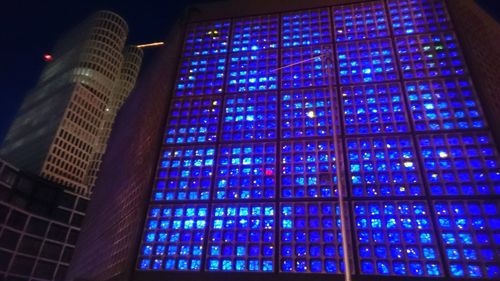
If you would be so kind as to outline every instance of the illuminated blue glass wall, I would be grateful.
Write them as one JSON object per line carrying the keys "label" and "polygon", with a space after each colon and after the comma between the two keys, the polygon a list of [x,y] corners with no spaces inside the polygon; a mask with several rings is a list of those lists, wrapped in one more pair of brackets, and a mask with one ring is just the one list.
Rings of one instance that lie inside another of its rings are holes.
{"label": "illuminated blue glass wall", "polygon": [[[341,274],[344,270],[339,214],[337,169],[345,174],[346,203],[349,249],[353,275],[380,275],[413,277],[500,278],[500,169],[499,155],[488,129],[444,2],[432,0],[385,0],[258,16],[188,24],[166,123],[165,132],[137,263],[137,271],[210,271]],[[320,57],[327,50],[333,50],[334,76],[328,74]],[[336,149],[333,144],[332,133],[339,133],[342,149]],[[345,160],[340,168],[336,163],[340,152]]]}

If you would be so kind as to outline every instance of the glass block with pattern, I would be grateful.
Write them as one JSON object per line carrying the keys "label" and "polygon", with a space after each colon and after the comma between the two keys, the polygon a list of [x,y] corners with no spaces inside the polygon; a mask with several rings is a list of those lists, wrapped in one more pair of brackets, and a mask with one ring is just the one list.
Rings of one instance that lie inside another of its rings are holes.
{"label": "glass block with pattern", "polygon": [[363,40],[389,36],[389,31],[387,18],[385,14],[385,10],[383,1],[370,1],[372,2],[347,5],[333,8],[333,13],[336,41],[338,42],[356,40]]}
{"label": "glass block with pattern", "polygon": [[227,84],[227,91],[231,93],[240,92],[247,92],[273,90],[277,90],[278,62],[277,52],[273,50],[269,51],[265,51],[246,53],[234,53],[230,55],[228,64],[229,74]]}
{"label": "glass block with pattern", "polygon": [[218,56],[216,57],[188,57],[182,60],[178,73],[178,74],[175,92],[176,96],[189,96],[198,95],[221,94],[223,91],[226,59],[225,56]]}
{"label": "glass block with pattern", "polygon": [[343,253],[341,230],[340,211],[337,203],[327,202],[289,202],[285,203],[281,203],[280,230],[280,272],[308,273],[339,273],[344,272]]}
{"label": "glass block with pattern", "polygon": [[304,11],[288,13],[283,14],[281,18],[282,24],[281,34],[282,38],[282,47],[293,47],[311,45],[323,44],[332,42],[330,22],[329,10],[324,8],[325,9],[319,9]]}
{"label": "glass block with pattern", "polygon": [[389,39],[376,39],[368,41],[357,41],[346,43],[341,43],[337,44],[338,58],[340,77],[340,83],[344,85],[347,84],[353,84],[367,82],[379,82],[399,79],[396,67],[396,61],[391,42]]}
{"label": "glass block with pattern", "polygon": [[330,140],[305,140],[303,141],[281,142],[281,198],[325,198],[337,196],[337,184],[334,145]]}
{"label": "glass block with pattern", "polygon": [[221,101],[221,97],[199,97],[201,98],[180,99],[172,100],[166,126],[165,143],[170,144],[195,143],[215,142],[217,135],[217,131]]}
{"label": "glass block with pattern", "polygon": [[231,23],[228,19],[227,21],[222,21],[203,23],[194,23],[187,26],[186,37],[184,45],[183,56],[196,56],[227,53],[228,49],[230,28]]}
{"label": "glass block with pattern", "polygon": [[199,146],[195,148],[191,147],[163,147],[156,179],[152,194],[152,201],[173,200],[205,200],[209,199],[210,193],[210,188],[212,185],[212,176],[214,169],[215,147]]}
{"label": "glass block with pattern", "polygon": [[276,185],[275,181],[276,165],[276,147],[275,143],[250,143],[246,144],[241,143],[237,144],[224,144],[220,146],[216,178],[216,182],[214,199],[259,199],[274,198]]}
{"label": "glass block with pattern", "polygon": [[451,22],[447,13],[444,1],[438,0],[389,0],[388,5],[390,17],[392,21],[392,27],[395,35],[400,35],[418,33],[427,33],[450,29],[451,27]]}
{"label": "glass block with pattern", "polygon": [[[327,63],[322,61],[322,54],[329,51],[324,46],[318,45],[295,48],[286,48],[282,49],[282,54],[281,58],[282,62],[281,66],[279,70],[281,77],[281,89],[293,89],[307,87],[319,87],[329,85],[329,83],[335,83],[335,75],[326,73],[329,70],[322,64]],[[333,69],[332,65],[329,69]]]}
{"label": "glass block with pattern", "polygon": [[500,207],[497,201],[440,201],[434,201],[434,206],[439,234],[442,240],[443,250],[447,262],[447,266],[449,273],[452,277],[465,277],[500,278],[500,265],[498,258],[500,255]]}
{"label": "glass block with pattern", "polygon": [[206,271],[234,271],[257,272],[274,272],[275,238],[275,207],[274,203],[252,203],[248,204],[238,203],[232,204],[215,204],[212,208],[212,218],[208,241],[206,259]]}
{"label": "glass block with pattern", "polygon": [[277,132],[277,92],[269,92],[256,94],[251,93],[247,94],[227,95],[224,110],[221,136],[223,141],[232,141],[264,139],[275,139]]}
{"label": "glass block with pattern", "polygon": [[409,101],[414,124],[417,131],[438,130],[467,129],[472,128],[476,129],[485,127],[485,121],[478,101],[472,85],[467,78],[450,78],[446,79],[422,80],[418,81],[406,82],[405,86]]}
{"label": "glass block with pattern", "polygon": [[380,136],[382,137],[364,138],[353,138],[347,139],[349,177],[351,181],[352,191],[352,195],[356,197],[399,196],[417,196],[424,195],[424,190],[422,181],[419,175],[417,157],[411,139],[406,136]]}
{"label": "glass block with pattern", "polygon": [[231,44],[231,48],[232,52],[252,52],[270,49],[274,49],[278,47],[279,35],[278,36],[279,30],[278,26],[279,18],[277,15],[265,15],[260,16],[236,19],[233,24],[233,30]]}
{"label": "glass block with pattern", "polygon": [[421,155],[424,163],[424,174],[429,185],[431,194],[434,195],[448,195],[452,196],[461,195],[487,195],[500,194],[500,175],[499,156],[491,137],[486,133],[463,133],[461,134],[433,135],[424,135],[418,136]]}
{"label": "glass block with pattern", "polygon": [[314,89],[299,89],[291,91],[283,91],[281,94],[281,138],[288,138],[319,137],[332,135],[332,123],[331,115],[332,101],[335,109],[337,107],[330,94],[328,88],[316,88]]}
{"label": "glass block with pattern", "polygon": [[398,37],[395,39],[402,72],[405,79],[416,78],[426,78],[440,76],[463,75],[466,71],[466,69],[463,58],[459,50],[458,42],[453,33],[424,34]]}
{"label": "glass block with pattern", "polygon": [[149,209],[146,220],[146,224],[140,249],[138,263],[138,269],[143,270],[191,271],[200,271],[201,267],[202,253],[205,236],[205,231],[207,224],[207,205],[203,204],[190,204],[186,205],[152,205]]}
{"label": "glass block with pattern", "polygon": [[414,276],[444,276],[443,269],[440,260],[436,237],[432,225],[427,204],[422,201],[359,201],[353,202],[355,227],[360,270],[362,275],[391,275]]}
{"label": "glass block with pattern", "polygon": [[343,100],[344,124],[346,134],[393,133],[409,131],[409,124],[406,116],[402,90],[399,83],[391,83],[389,84],[376,84],[353,86],[347,86],[341,87],[342,98]]}

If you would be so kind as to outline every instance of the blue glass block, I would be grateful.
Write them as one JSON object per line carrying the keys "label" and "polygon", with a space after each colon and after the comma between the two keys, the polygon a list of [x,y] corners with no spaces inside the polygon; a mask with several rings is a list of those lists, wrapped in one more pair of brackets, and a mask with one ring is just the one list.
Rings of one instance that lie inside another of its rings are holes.
{"label": "blue glass block", "polygon": [[274,70],[278,67],[277,54],[275,51],[264,51],[260,52],[240,54],[240,53],[231,54],[228,64],[229,72],[227,82],[227,91],[231,93],[242,92],[268,91],[277,89],[277,76],[278,72]]}
{"label": "blue glass block", "polygon": [[293,261],[289,259],[286,259],[282,261],[282,263],[281,270],[285,272],[289,272],[293,271]]}
{"label": "blue glass block", "polygon": [[329,17],[329,11],[326,9],[317,9],[315,10],[303,11],[283,14],[281,18],[282,24],[282,47],[292,47],[328,43],[332,42]]}
{"label": "blue glass block", "polygon": [[[335,66],[331,65],[331,64],[327,66],[323,64],[327,63],[319,57],[328,50],[325,46],[304,46],[306,47],[294,48],[290,48],[282,49],[281,58],[281,62],[282,68],[280,69],[281,79],[281,89],[291,89],[311,87],[320,87],[335,83],[335,76],[325,68],[331,69]],[[301,104],[292,104],[295,109],[302,108]],[[310,122],[311,120],[306,119],[302,122]]]}
{"label": "blue glass block", "polygon": [[255,52],[268,49],[273,49],[278,47],[278,23],[279,19],[274,15],[262,16],[238,19],[233,23],[232,46],[231,52]]}
{"label": "blue glass block", "polygon": [[140,265],[140,269],[149,269],[149,268],[151,261],[148,259],[142,259]]}
{"label": "blue glass block", "polygon": [[176,96],[187,96],[211,94],[221,94],[223,90],[224,79],[224,75],[226,60],[225,56],[220,57],[189,57],[184,59],[181,64],[178,74],[175,92]]}
{"label": "blue glass block", "polygon": [[348,5],[333,9],[336,41],[338,42],[356,40],[362,40],[389,36],[389,31],[383,3],[377,2],[373,2],[369,3],[363,3]]}
{"label": "blue glass block", "polygon": [[423,0],[419,1],[407,0],[390,0],[388,3],[389,13],[392,23],[392,27],[395,35],[399,35],[419,33],[434,32],[442,30],[448,30],[451,26],[451,22],[445,8],[444,2],[440,1],[435,1]]}

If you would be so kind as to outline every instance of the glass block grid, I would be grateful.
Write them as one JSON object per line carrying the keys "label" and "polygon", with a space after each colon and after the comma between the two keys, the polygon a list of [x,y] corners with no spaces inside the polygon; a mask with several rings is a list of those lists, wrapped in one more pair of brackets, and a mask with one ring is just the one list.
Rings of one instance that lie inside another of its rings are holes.
{"label": "glass block grid", "polygon": [[484,119],[478,102],[471,84],[467,78],[453,78],[444,80],[446,79],[425,80],[406,82],[405,86],[409,101],[414,124],[417,131],[442,130],[480,128],[485,127]]}
{"label": "glass block grid", "polygon": [[216,21],[218,22],[202,23],[198,23],[190,24],[187,29],[183,55],[186,56],[195,56],[227,53],[229,43],[230,21]]}
{"label": "glass block grid", "polygon": [[395,35],[434,32],[442,30],[448,30],[451,26],[451,22],[445,8],[444,1],[438,0],[389,0],[388,2],[389,12],[392,22],[393,31]]}
{"label": "glass block grid", "polygon": [[275,238],[275,207],[273,203],[253,203],[251,204],[216,204],[212,209],[212,220],[207,252],[207,257],[206,270],[211,271],[239,271],[262,272],[274,272]]}
{"label": "glass block grid", "polygon": [[142,269],[185,271],[199,271],[201,267],[202,252],[207,218],[207,206],[200,204],[194,204],[190,205],[164,205],[160,206],[154,205],[150,207],[146,221],[146,227],[139,254],[138,268]]}
{"label": "glass block grid", "polygon": [[203,147],[199,146],[195,148],[190,147],[164,148],[160,160],[156,184],[153,190],[153,196],[152,200],[156,201],[169,200],[195,200],[200,199],[204,200],[209,199],[210,188],[212,183],[212,176],[214,169],[215,147]]}
{"label": "glass block grid", "polygon": [[346,43],[339,43],[337,47],[340,77],[340,83],[344,85],[349,84],[368,82],[378,82],[398,79],[396,64],[394,57],[394,53],[389,39],[378,39],[367,41],[358,41]]}
{"label": "glass block grid", "polygon": [[333,143],[327,140],[309,140],[305,141],[281,142],[281,198],[307,198],[330,197],[336,196],[337,192],[337,185],[334,148]]}
{"label": "glass block grid", "polygon": [[219,119],[218,115],[220,110],[221,98],[217,97],[205,97],[203,98],[196,98],[176,100],[172,101],[170,110],[167,121],[166,130],[165,143],[170,144],[192,143],[199,142],[215,142],[217,135],[217,128]]}
{"label": "glass block grid", "polygon": [[399,196],[418,196],[424,194],[423,185],[417,168],[418,164],[416,154],[413,148],[414,147],[409,137],[405,136],[397,136],[385,137],[384,136],[372,138],[357,138],[347,139],[349,173],[352,189],[352,195],[356,197]]}
{"label": "glass block grid", "polygon": [[464,133],[462,134],[434,135],[422,136],[418,136],[420,149],[424,165],[425,175],[430,186],[431,195],[483,195],[500,194],[500,173],[499,158],[491,138],[488,134],[480,133]]}
{"label": "glass block grid", "polygon": [[439,256],[436,237],[431,225],[427,204],[422,201],[370,201],[366,202],[353,202],[354,209],[356,238],[361,274],[378,275],[429,276],[443,276],[443,271]]}
{"label": "glass block grid", "polygon": [[331,101],[330,94],[328,88],[319,88],[317,89],[307,89],[282,92],[281,97],[281,138],[287,138],[314,137],[332,136]]}
{"label": "glass block grid", "polygon": [[276,145],[273,143],[251,143],[247,144],[239,144],[221,145],[220,150],[217,168],[216,183],[214,199],[224,199],[228,198],[233,199],[239,198],[244,199],[252,199],[256,198],[260,199],[271,198],[275,197],[276,149]]}
{"label": "glass block grid", "polygon": [[436,201],[434,205],[437,218],[437,224],[444,247],[444,252],[448,265],[447,267],[452,277],[479,277],[496,278],[500,277],[500,268],[497,260],[500,253],[500,215],[498,202],[490,201]]}
{"label": "glass block grid", "polygon": [[310,10],[284,14],[281,19],[282,23],[282,39],[281,41],[282,47],[295,47],[299,46],[323,44],[332,42],[331,34],[331,30],[329,18],[330,18],[328,9],[317,9],[315,10]]}
{"label": "glass block grid", "polygon": [[282,62],[280,71],[281,75],[281,89],[291,89],[306,87],[319,87],[327,85],[330,83],[334,83],[335,79],[334,74],[329,77],[328,73],[323,73],[325,72],[321,55],[327,51],[322,52],[322,46],[304,46],[306,47],[294,48],[286,48],[282,49],[282,56],[281,58]]}
{"label": "glass block grid", "polygon": [[291,202],[289,203],[281,203],[280,252],[280,272],[295,272],[304,273],[308,272],[317,273],[342,273],[345,269],[344,264],[342,259],[343,255],[342,242],[340,226],[340,212],[337,203],[327,202]]}
{"label": "glass block grid", "polygon": [[405,112],[405,108],[402,91],[399,83],[393,83],[389,84],[381,84],[363,85],[347,87],[341,87],[341,92],[343,101],[344,123],[346,134],[390,133],[409,131],[409,124]]}
{"label": "glass block grid", "polygon": [[183,60],[179,68],[178,73],[176,88],[175,92],[176,96],[190,96],[197,95],[220,94],[223,92],[226,59],[225,57],[188,57]]}
{"label": "glass block grid", "polygon": [[395,40],[404,79],[415,78],[425,78],[439,76],[462,75],[465,73],[465,66],[462,55],[459,53],[457,38],[451,33],[445,33],[441,34],[427,34],[397,37]]}
{"label": "glass block grid", "polygon": [[272,92],[270,93],[248,94],[240,94],[227,96],[223,114],[222,133],[222,140],[229,141],[263,139],[272,139],[276,138],[277,124],[277,93]]}
{"label": "glass block grid", "polygon": [[227,91],[231,93],[238,92],[248,92],[268,90],[277,90],[278,62],[277,53],[274,51],[260,51],[262,52],[242,53],[235,53],[230,55],[229,62],[229,75]]}
{"label": "glass block grid", "polygon": [[374,2],[363,3],[344,6],[337,8],[333,8],[333,12],[335,31],[336,41],[339,42],[345,41],[370,39],[389,36],[389,30],[383,1],[372,1]]}
{"label": "glass block grid", "polygon": [[278,36],[279,29],[278,25],[279,17],[276,15],[266,15],[240,19],[236,19],[233,24],[233,30],[231,44],[232,52],[236,52],[259,51],[269,49],[274,49],[278,47],[279,35]]}

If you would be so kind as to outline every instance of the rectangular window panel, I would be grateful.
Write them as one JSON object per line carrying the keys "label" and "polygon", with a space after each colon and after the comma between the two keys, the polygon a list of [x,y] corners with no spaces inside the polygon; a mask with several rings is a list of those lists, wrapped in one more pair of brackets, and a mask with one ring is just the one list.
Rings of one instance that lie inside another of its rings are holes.
{"label": "rectangular window panel", "polygon": [[500,254],[500,215],[498,202],[488,201],[437,201],[433,203],[436,211],[437,224],[442,241],[445,257],[447,261],[447,267],[452,277],[469,277],[496,278],[500,277],[500,270],[497,258]]}
{"label": "rectangular window panel", "polygon": [[233,24],[233,31],[231,43],[232,52],[236,52],[259,51],[269,49],[274,49],[278,47],[278,27],[279,17],[275,15],[266,15],[264,16],[260,16],[235,20]]}
{"label": "rectangular window panel", "polygon": [[436,195],[483,195],[500,194],[500,173],[499,158],[490,136],[486,134],[481,134],[467,133],[465,134],[433,135],[425,136],[419,136],[419,144],[424,163],[425,175],[430,187],[431,194]]}
{"label": "rectangular window panel", "polygon": [[395,35],[434,32],[442,30],[448,30],[451,26],[451,22],[445,8],[444,1],[438,0],[388,0],[389,13],[392,21],[392,25]]}
{"label": "rectangular window panel", "polygon": [[245,199],[260,199],[271,198],[275,197],[276,149],[275,143],[251,143],[249,144],[243,144],[221,145],[217,169],[215,196],[216,199],[234,199],[238,198]]}
{"label": "rectangular window panel", "polygon": [[195,56],[226,53],[228,49],[230,26],[230,21],[220,21],[218,22],[190,24],[187,29],[186,37],[183,52],[184,56]]}
{"label": "rectangular window panel", "polygon": [[381,1],[372,1],[374,2],[355,4],[346,6],[336,7],[333,8],[333,12],[336,40],[338,42],[356,40],[362,40],[389,36],[389,30],[383,2]]}
{"label": "rectangular window panel", "polygon": [[337,203],[325,202],[305,202],[301,203],[297,202],[281,203],[280,240],[280,247],[281,251],[280,256],[280,272],[293,272],[300,273],[304,272],[321,273],[340,273],[344,271],[342,240],[340,225],[340,211]]}
{"label": "rectangular window panel", "polygon": [[454,79],[424,80],[412,82],[406,82],[405,85],[416,131],[439,130],[465,129],[474,128],[481,128],[485,127],[483,116],[472,86],[467,78],[456,78]]}
{"label": "rectangular window panel", "polygon": [[182,61],[178,74],[176,88],[176,96],[191,96],[196,95],[219,94],[223,92],[225,66],[226,60],[225,56],[221,57],[188,57]]}
{"label": "rectangular window panel", "polygon": [[374,275],[432,276],[443,276],[443,271],[437,247],[437,240],[430,219],[427,204],[422,201],[364,201],[362,202],[354,202],[355,227],[357,239],[357,245],[361,274]]}
{"label": "rectangular window panel", "polygon": [[409,131],[409,126],[405,112],[405,108],[402,91],[399,83],[385,84],[363,85],[348,87],[342,87],[341,92],[343,101],[344,121],[346,134],[392,133]]}
{"label": "rectangular window panel", "polygon": [[378,39],[380,40],[362,41],[358,41],[347,43],[341,43],[337,45],[340,76],[340,84],[347,84],[370,82],[378,82],[398,79],[396,63],[390,39]]}
{"label": "rectangular window panel", "polygon": [[272,203],[261,203],[243,204],[240,203],[236,204],[215,204],[212,209],[212,221],[208,241],[206,271],[239,271],[262,272],[274,272],[275,238],[275,205]]}
{"label": "rectangular window panel", "polygon": [[282,47],[295,47],[299,46],[323,44],[332,42],[331,35],[331,31],[329,18],[330,18],[328,9],[319,9],[313,10],[289,13],[282,15]]}
{"label": "rectangular window panel", "polygon": [[405,79],[414,78],[425,78],[439,76],[462,75],[465,73],[465,65],[462,56],[459,51],[457,40],[452,32],[442,34],[427,34],[399,37],[396,38],[396,47],[398,51],[401,68]]}
{"label": "rectangular window panel", "polygon": [[165,143],[172,144],[203,142],[215,142],[217,134],[217,130],[221,100],[219,97],[208,97],[204,98],[197,98],[178,100],[174,100],[171,102],[171,106],[167,121],[166,130]]}
{"label": "rectangular window panel", "polygon": [[261,139],[272,139],[276,138],[277,124],[277,95],[274,91],[270,93],[250,94],[227,95],[223,116],[223,128],[221,134],[223,140],[228,141],[250,140]]}
{"label": "rectangular window panel", "polygon": [[229,61],[229,74],[227,90],[231,93],[238,92],[247,92],[271,90],[277,90],[278,60],[276,51],[260,51],[262,52],[241,53],[231,54]]}
{"label": "rectangular window panel", "polygon": [[409,137],[403,137],[394,136],[390,137],[381,137],[369,138],[347,139],[349,174],[351,181],[353,196],[365,196],[369,197],[380,196],[416,196],[424,194],[423,185],[419,175],[417,158],[411,141]]}
{"label": "rectangular window panel", "polygon": [[281,152],[281,198],[307,198],[332,197],[337,195],[337,185],[334,148],[333,143],[328,140],[310,140],[306,141],[302,141],[286,142],[282,143]]}
{"label": "rectangular window panel", "polygon": [[153,193],[152,200],[156,201],[169,200],[195,200],[200,199],[205,200],[209,199],[210,188],[212,185],[212,176],[214,168],[215,147],[206,147],[200,146],[195,148],[191,147],[168,148],[164,148],[162,152],[162,157],[160,160],[156,185],[153,189]]}
{"label": "rectangular window panel", "polygon": [[142,270],[152,269],[157,270],[190,271],[200,271],[201,265],[203,242],[205,238],[205,232],[207,216],[207,206],[200,204],[195,204],[191,205],[168,205],[160,206],[152,205],[149,210],[146,221],[146,227],[139,254],[139,261],[138,268]]}

